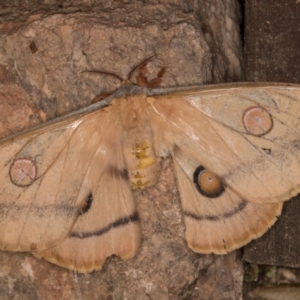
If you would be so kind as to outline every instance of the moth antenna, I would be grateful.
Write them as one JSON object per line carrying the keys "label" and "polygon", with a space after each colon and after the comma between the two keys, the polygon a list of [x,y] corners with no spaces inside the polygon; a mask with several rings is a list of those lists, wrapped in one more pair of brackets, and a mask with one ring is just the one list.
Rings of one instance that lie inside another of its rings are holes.
{"label": "moth antenna", "polygon": [[155,54],[151,56],[145,60],[140,63],[131,70],[127,78],[127,80],[131,82],[131,78],[134,72],[139,68],[146,65],[153,57],[156,57],[156,54]]}
{"label": "moth antenna", "polygon": [[111,76],[116,78],[122,82],[124,82],[124,79],[122,78],[118,75],[114,73],[104,71],[94,70],[88,70],[86,71],[81,72],[84,73],[88,73],[86,72],[95,73],[102,74]]}

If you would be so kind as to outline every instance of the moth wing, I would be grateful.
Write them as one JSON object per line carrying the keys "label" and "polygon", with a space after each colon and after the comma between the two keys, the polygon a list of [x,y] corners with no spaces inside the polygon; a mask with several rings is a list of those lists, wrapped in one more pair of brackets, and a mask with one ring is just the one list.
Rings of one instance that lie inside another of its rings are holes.
{"label": "moth wing", "polygon": [[[4,142],[0,145],[0,176],[1,180],[0,201],[0,246],[1,250],[18,251],[27,251],[46,248],[53,245],[67,235],[78,215],[79,210],[78,203],[72,198],[73,194],[68,194],[70,187],[70,183],[62,190],[62,184],[66,182],[66,173],[64,169],[70,141],[80,122],[71,120],[30,132]],[[29,164],[30,169],[26,170],[23,165]],[[22,177],[22,173],[29,175]]]}
{"label": "moth wing", "polygon": [[[291,151],[299,139],[299,132],[291,128],[298,125],[297,111],[299,111],[299,104],[296,100],[300,93],[299,87],[294,87],[290,90],[286,87],[259,87],[247,86],[235,88],[223,88],[182,92],[176,94],[152,97],[148,99],[150,106],[149,113],[156,139],[156,150],[158,154],[171,153],[174,163],[175,172],[178,184],[186,227],[186,238],[190,248],[197,252],[223,254],[242,246],[263,234],[277,219],[281,212],[282,206],[280,202],[286,200],[299,191],[299,177],[294,174],[296,172],[299,176],[298,152]],[[272,125],[270,130],[259,136],[251,134],[245,130],[244,125],[240,124],[247,109],[258,106],[264,108],[272,118]],[[222,183],[223,189],[218,195],[211,196],[200,192],[195,181],[195,172],[200,166],[218,177]],[[261,96],[264,101],[258,101]]]}
{"label": "moth wing", "polygon": [[190,179],[194,177],[194,173],[201,163],[193,158],[188,157],[187,153],[176,147],[172,154],[182,205],[183,215],[186,227],[185,236],[189,247],[196,252],[205,253],[225,254],[231,251],[241,247],[254,239],[259,237],[263,234],[274,224],[281,212],[283,203],[260,204],[248,201],[237,194],[228,187],[224,187],[224,189],[220,195],[215,197],[210,197],[204,194],[199,193],[194,182]]}
{"label": "moth wing", "polygon": [[[0,145],[0,161],[1,167],[0,176],[2,184],[0,196],[0,242],[2,250],[19,251],[40,251],[56,245],[68,237],[75,222],[89,206],[89,197],[100,197],[101,191],[95,192],[94,188],[108,169],[111,160],[115,159],[114,154],[114,147],[121,145],[122,129],[112,107],[77,118],[73,118],[30,132]],[[26,158],[33,162],[37,171],[37,176],[29,186],[15,185],[11,177],[10,171],[14,162]],[[122,207],[127,212],[133,205],[131,196],[127,191],[127,202]],[[99,214],[99,225],[104,221],[100,220],[106,213],[104,209]],[[103,200],[109,201],[108,190]],[[118,207],[112,207],[110,217]],[[116,189],[121,193],[122,184]]]}
{"label": "moth wing", "polygon": [[[61,266],[82,273],[100,269],[107,258],[112,255],[116,255],[124,259],[132,257],[136,252],[140,243],[140,227],[138,223],[138,216],[134,204],[131,190],[125,169],[120,144],[113,149],[114,156],[106,167],[100,178],[92,183],[91,188],[93,192],[93,199],[89,209],[79,217],[66,239],[57,246],[41,252],[33,252],[34,255]],[[98,167],[95,159],[94,167],[88,177],[97,176]]]}
{"label": "moth wing", "polygon": [[[176,140],[169,142],[179,145],[203,164],[203,166],[219,176],[224,184],[229,187],[244,199],[254,202],[261,203],[279,202],[287,200],[299,193],[300,189],[299,145],[300,139],[300,125],[299,121],[300,107],[300,87],[296,85],[289,86],[244,84],[245,85],[225,85],[158,96],[147,98],[150,104],[158,116],[168,124]],[[258,108],[259,115],[254,115]]]}

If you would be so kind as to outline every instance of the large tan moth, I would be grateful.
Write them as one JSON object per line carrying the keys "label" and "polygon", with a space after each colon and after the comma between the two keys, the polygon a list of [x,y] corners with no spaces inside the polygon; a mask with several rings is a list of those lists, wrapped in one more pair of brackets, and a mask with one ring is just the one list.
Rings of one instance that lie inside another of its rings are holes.
{"label": "large tan moth", "polygon": [[138,217],[131,190],[146,188],[155,184],[159,172],[161,158],[171,155],[180,194],[185,225],[185,236],[189,247],[196,252],[225,254],[262,235],[276,220],[281,213],[282,203],[298,193],[300,189],[299,147],[300,85],[244,83],[168,89],[142,87],[156,86],[162,76],[163,70],[158,75],[158,79],[148,82],[145,76],[146,61],[139,69],[137,80],[140,86],[125,84],[111,96],[86,108],[29,131],[7,139],[0,144],[0,245],[2,250],[15,251],[28,251],[39,257],[66,268],[83,272],[100,269],[107,257],[114,254],[124,258],[132,257],[138,249],[141,237]]}

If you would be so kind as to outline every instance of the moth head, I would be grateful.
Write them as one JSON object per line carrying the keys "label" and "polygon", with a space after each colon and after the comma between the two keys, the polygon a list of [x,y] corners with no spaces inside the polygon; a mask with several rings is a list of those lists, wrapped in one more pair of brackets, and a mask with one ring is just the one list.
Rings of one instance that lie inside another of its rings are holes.
{"label": "moth head", "polygon": [[[92,73],[96,73],[111,76],[116,78],[121,82],[120,86],[133,85],[134,85],[132,78],[135,71],[138,71],[138,75],[136,77],[136,85],[140,86],[141,87],[151,88],[155,88],[159,86],[162,82],[162,78],[166,70],[167,66],[163,65],[157,74],[157,77],[150,80],[149,81],[146,75],[147,71],[147,64],[157,55],[153,55],[148,58],[140,63],[136,66],[132,68],[127,77],[127,78],[124,79],[118,75],[114,73],[105,71],[95,70],[89,70],[83,71],[83,73],[87,72]],[[106,91],[95,97],[92,101],[92,103],[95,103],[109,96],[115,92],[108,92]]]}

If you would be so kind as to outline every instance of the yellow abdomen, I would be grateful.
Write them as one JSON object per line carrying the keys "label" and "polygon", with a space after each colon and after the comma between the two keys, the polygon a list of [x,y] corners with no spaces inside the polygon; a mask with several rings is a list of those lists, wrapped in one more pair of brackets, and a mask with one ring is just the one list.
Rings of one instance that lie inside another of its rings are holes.
{"label": "yellow abdomen", "polygon": [[160,160],[156,157],[153,145],[153,141],[151,136],[151,132],[146,130],[142,128],[135,128],[128,133],[124,147],[124,151],[126,166],[128,171],[130,182],[132,189],[143,189],[151,186],[155,184],[157,180],[160,169]]}

